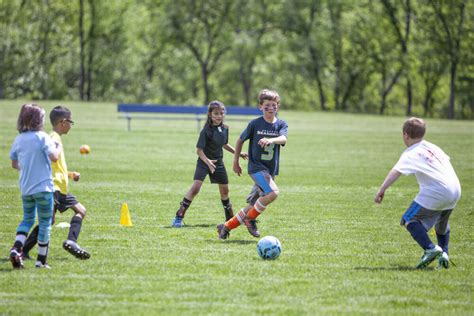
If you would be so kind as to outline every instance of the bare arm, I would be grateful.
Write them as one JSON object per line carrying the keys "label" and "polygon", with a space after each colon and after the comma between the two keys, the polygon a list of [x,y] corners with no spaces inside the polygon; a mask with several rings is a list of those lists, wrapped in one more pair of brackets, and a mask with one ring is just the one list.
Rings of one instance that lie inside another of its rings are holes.
{"label": "bare arm", "polygon": [[[235,148],[228,144],[226,144],[222,147],[225,149],[229,152],[233,154],[235,153]],[[249,159],[248,158],[248,154],[244,152],[241,152],[239,156],[245,160]]]}
{"label": "bare arm", "polygon": [[12,160],[11,163],[12,168],[17,169],[18,171],[20,170],[20,166],[19,165],[18,160]]}
{"label": "bare arm", "polygon": [[260,139],[258,143],[261,147],[265,147],[271,144],[285,145],[287,141],[287,137],[283,135],[273,138],[264,138]]}
{"label": "bare arm", "polygon": [[237,176],[241,176],[242,172],[241,165],[240,167],[239,161],[239,157],[240,157],[243,145],[243,142],[239,137],[236,143],[234,155],[233,164],[233,171],[239,175]]}
{"label": "bare arm", "polygon": [[59,158],[61,151],[61,144],[57,142],[55,142],[56,147],[56,151],[48,155],[50,159],[52,162],[56,162]]}
{"label": "bare arm", "polygon": [[380,187],[374,199],[375,203],[381,203],[384,197],[384,194],[387,188],[388,189],[401,175],[401,173],[394,169],[392,169],[388,174],[385,179],[383,183]]}
{"label": "bare arm", "polygon": [[212,174],[215,171],[216,167],[214,163],[218,162],[216,161],[218,160],[211,160],[206,156],[201,148],[197,148],[196,151],[197,154],[200,158],[209,168]]}

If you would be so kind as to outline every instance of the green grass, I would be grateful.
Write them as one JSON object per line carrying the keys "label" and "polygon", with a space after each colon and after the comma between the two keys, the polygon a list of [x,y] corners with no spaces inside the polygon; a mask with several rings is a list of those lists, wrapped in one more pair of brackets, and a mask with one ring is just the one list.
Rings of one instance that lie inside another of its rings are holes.
{"label": "green grass", "polygon": [[[60,245],[67,235],[66,229],[53,228],[49,260],[52,270],[36,270],[32,261],[26,262],[26,270],[13,271],[7,259],[22,212],[17,182],[17,172],[10,167],[8,152],[16,133],[15,124],[21,101],[2,101],[0,105],[0,259],[0,314],[273,314],[287,315],[342,314],[376,314],[391,315],[436,314],[472,315],[474,308],[472,291],[474,254],[473,241],[474,217],[473,206],[474,122],[428,120],[427,139],[437,144],[449,154],[462,184],[463,196],[451,218],[452,231],[450,253],[457,266],[441,271],[430,268],[421,272],[413,269],[422,253],[410,236],[399,224],[400,217],[419,189],[414,177],[404,177],[388,190],[383,205],[374,205],[373,198],[378,187],[403,150],[401,127],[404,118],[326,113],[305,113],[283,112],[279,115],[289,123],[289,140],[281,155],[281,172],[276,180],[282,195],[262,214],[259,228],[263,235],[274,235],[283,243],[283,253],[277,261],[269,262],[260,260],[256,251],[256,240],[243,228],[232,231],[230,241],[217,240],[215,225],[224,220],[217,187],[206,182],[188,212],[184,229],[173,229],[169,226],[180,201],[191,185],[195,164],[196,124],[192,121],[132,121],[132,132],[126,132],[126,121],[118,119],[115,104],[95,103],[65,103],[72,111],[76,125],[63,140],[69,169],[81,172],[81,181],[70,185],[71,192],[86,206],[88,212],[79,241],[93,255],[89,261],[79,261],[64,251]],[[236,209],[243,206],[252,182],[247,175],[238,177],[231,172],[231,156],[225,156],[230,178],[231,199]],[[119,227],[120,206],[123,202],[128,202],[134,227]],[[232,145],[246,123],[229,121]],[[80,156],[80,144],[89,144],[93,150],[90,155]],[[57,222],[69,221],[72,211],[57,216]],[[42,102],[48,112],[56,103]]]}

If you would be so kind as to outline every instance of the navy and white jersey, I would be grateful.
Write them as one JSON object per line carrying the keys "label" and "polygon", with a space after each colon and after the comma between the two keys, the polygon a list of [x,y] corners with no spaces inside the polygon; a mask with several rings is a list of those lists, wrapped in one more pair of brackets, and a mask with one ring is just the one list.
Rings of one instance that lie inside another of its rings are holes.
{"label": "navy and white jersey", "polygon": [[253,174],[262,171],[267,171],[273,176],[277,175],[279,170],[279,165],[280,145],[276,144],[272,144],[263,149],[258,143],[261,138],[275,138],[283,135],[287,137],[288,131],[288,125],[284,120],[278,119],[273,123],[269,123],[264,120],[263,116],[260,117],[255,119],[250,122],[245,130],[241,133],[240,138],[243,142],[249,139],[248,155],[249,153],[248,173]]}
{"label": "navy and white jersey", "polygon": [[[223,152],[222,146],[228,143],[228,138],[229,130],[227,126],[222,124],[218,126],[210,126],[209,124],[205,124],[205,125],[201,131],[199,137],[196,147],[202,149],[204,153],[209,159],[214,160],[218,160],[217,163],[222,164]],[[200,161],[199,157],[197,161]]]}

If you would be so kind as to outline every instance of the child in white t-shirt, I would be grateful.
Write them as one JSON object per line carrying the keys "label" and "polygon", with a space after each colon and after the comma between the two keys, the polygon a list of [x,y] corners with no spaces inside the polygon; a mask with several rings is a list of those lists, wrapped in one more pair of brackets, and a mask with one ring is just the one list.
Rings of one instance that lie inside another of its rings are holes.
{"label": "child in white t-shirt", "polygon": [[[402,217],[401,224],[405,226],[417,243],[424,249],[424,254],[416,268],[423,269],[436,259],[440,258],[438,268],[449,268],[448,248],[450,232],[448,220],[451,213],[461,196],[461,188],[460,183],[447,155],[437,146],[423,139],[426,129],[426,123],[421,119],[412,117],[404,122],[403,129],[403,141],[408,148],[403,152],[399,160],[388,174],[378,191],[374,199],[376,203],[382,203],[386,189],[398,179],[402,174],[406,175],[415,174],[421,190]],[[426,232],[434,226],[436,232],[438,245],[433,244]]]}

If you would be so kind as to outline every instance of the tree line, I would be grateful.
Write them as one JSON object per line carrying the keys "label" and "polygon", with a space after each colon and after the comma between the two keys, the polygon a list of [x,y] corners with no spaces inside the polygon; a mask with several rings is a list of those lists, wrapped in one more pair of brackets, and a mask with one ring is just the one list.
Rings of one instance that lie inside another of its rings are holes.
{"label": "tree line", "polygon": [[0,0],[0,99],[22,98],[176,104],[206,104],[213,99],[218,99],[229,105],[255,106],[258,91],[263,88],[277,89],[282,97],[282,108],[290,109],[414,115],[448,118],[474,118],[474,3],[467,0],[149,0],[76,0],[72,1],[50,0]]}

